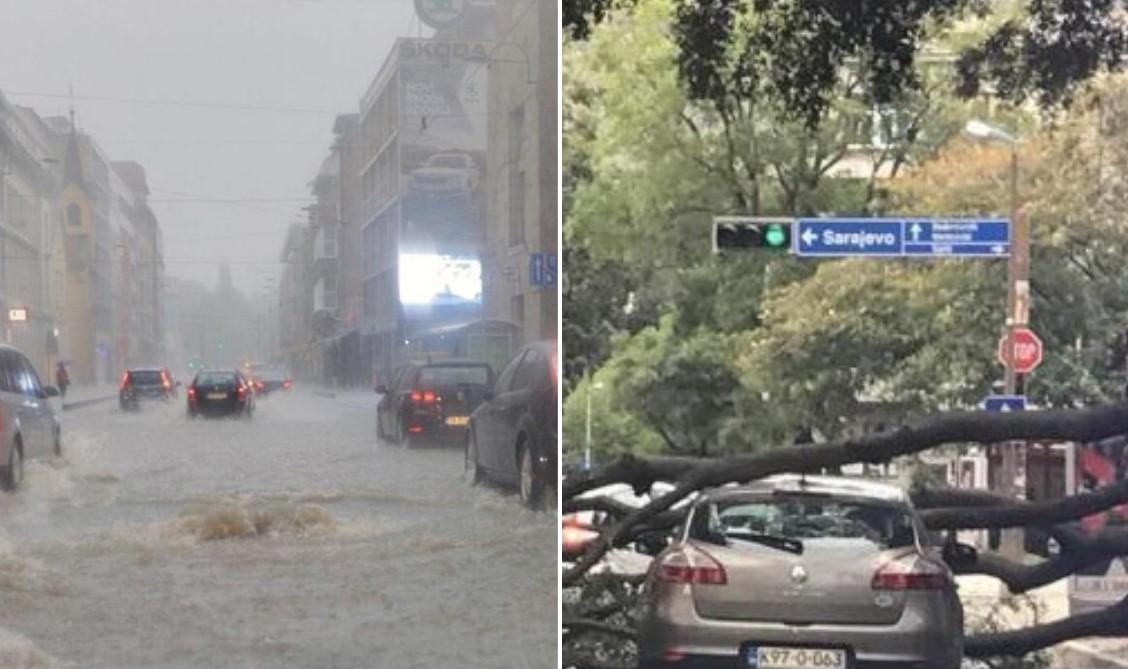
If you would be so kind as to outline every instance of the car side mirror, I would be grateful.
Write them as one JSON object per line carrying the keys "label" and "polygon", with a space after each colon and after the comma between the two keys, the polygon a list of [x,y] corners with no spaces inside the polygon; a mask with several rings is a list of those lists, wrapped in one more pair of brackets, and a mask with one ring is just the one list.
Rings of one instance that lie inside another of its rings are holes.
{"label": "car side mirror", "polygon": [[379,384],[375,386],[375,392],[379,394],[386,394],[388,391],[386,384]]}
{"label": "car side mirror", "polygon": [[952,542],[944,545],[942,552],[942,556],[945,563],[955,571],[959,572],[975,565],[978,558],[978,552],[976,548],[967,544]]}
{"label": "car side mirror", "polygon": [[45,397],[59,397],[60,393],[58,388],[54,386],[44,386],[42,389]]}

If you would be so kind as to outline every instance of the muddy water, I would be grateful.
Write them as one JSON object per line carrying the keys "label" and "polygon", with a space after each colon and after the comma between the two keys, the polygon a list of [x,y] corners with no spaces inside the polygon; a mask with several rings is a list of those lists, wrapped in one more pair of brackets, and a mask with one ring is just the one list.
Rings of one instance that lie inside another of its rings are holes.
{"label": "muddy water", "polygon": [[549,515],[527,512],[508,493],[467,486],[461,478],[462,456],[458,450],[405,450],[375,441],[370,398],[332,399],[299,393],[262,400],[254,421],[186,421],[179,403],[124,416],[110,403],[66,413],[63,460],[28,464],[25,486],[16,494],[0,495],[0,667],[227,668],[276,667],[555,667],[556,615],[555,523]]}

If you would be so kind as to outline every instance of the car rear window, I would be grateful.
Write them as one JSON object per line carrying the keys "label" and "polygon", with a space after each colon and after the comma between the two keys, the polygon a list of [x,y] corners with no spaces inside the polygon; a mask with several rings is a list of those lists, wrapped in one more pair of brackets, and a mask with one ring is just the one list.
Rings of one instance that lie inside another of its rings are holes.
{"label": "car rear window", "polygon": [[487,385],[489,381],[489,366],[462,365],[464,366],[431,366],[422,368],[419,379],[419,385],[424,388],[460,385],[466,384],[475,385]]}
{"label": "car rear window", "polygon": [[694,538],[707,539],[718,534],[738,540],[742,534],[758,534],[804,541],[823,539],[841,539],[867,541],[884,550],[912,545],[916,538],[911,514],[905,509],[887,504],[802,495],[780,495],[775,497],[753,500],[720,500],[707,502],[695,512],[690,534]]}
{"label": "car rear window", "polygon": [[234,374],[229,372],[204,372],[197,375],[196,384],[203,385],[210,385],[234,383],[236,378]]}
{"label": "car rear window", "polygon": [[134,370],[129,373],[131,381],[136,384],[143,385],[155,385],[163,383],[160,371],[152,370]]}

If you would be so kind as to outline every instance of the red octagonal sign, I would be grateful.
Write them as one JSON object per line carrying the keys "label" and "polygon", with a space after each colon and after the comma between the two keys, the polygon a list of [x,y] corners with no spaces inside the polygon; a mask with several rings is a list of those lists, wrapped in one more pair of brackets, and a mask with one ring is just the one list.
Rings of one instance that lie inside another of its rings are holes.
{"label": "red octagonal sign", "polygon": [[997,358],[1001,364],[1012,369],[1015,373],[1024,374],[1031,372],[1042,362],[1043,352],[1043,343],[1032,330],[1024,327],[1012,329],[1010,341],[1006,335],[999,340]]}

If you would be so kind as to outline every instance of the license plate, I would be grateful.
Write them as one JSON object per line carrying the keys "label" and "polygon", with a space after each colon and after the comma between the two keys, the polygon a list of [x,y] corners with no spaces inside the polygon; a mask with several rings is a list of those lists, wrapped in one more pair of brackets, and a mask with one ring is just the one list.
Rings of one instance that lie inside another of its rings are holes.
{"label": "license plate", "polygon": [[749,649],[748,658],[748,666],[757,669],[847,669],[847,658],[845,650],[834,649],[760,646]]}
{"label": "license plate", "polygon": [[222,400],[228,398],[228,393],[209,393],[206,395],[207,399],[216,400]]}
{"label": "license plate", "polygon": [[449,426],[464,426],[468,425],[468,416],[451,416],[446,418],[446,424]]}

